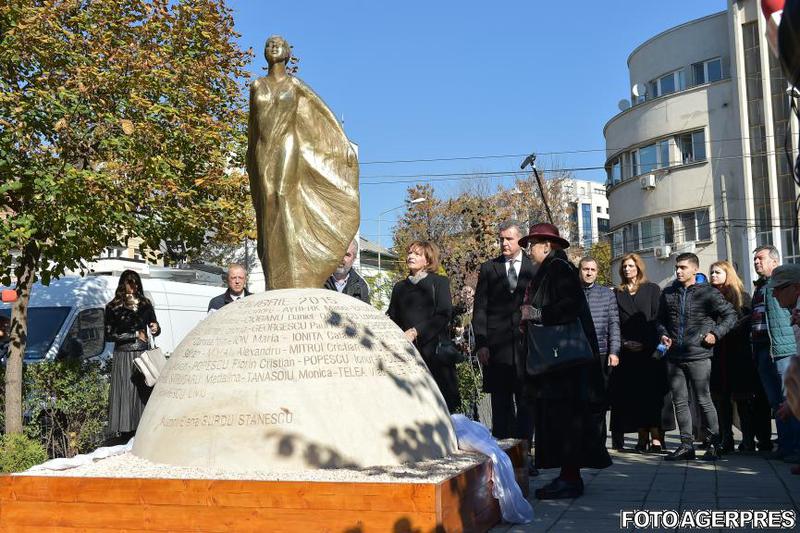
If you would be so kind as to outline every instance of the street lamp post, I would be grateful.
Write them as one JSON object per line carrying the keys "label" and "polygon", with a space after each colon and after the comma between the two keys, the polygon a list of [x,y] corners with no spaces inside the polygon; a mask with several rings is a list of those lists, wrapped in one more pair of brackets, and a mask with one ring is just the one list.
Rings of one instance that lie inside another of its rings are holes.
{"label": "street lamp post", "polygon": [[382,216],[392,211],[427,201],[425,197],[418,197],[406,202],[403,204],[384,211],[379,213],[377,223],[378,259],[377,257],[378,274],[382,275],[381,262],[381,250],[382,246],[381,239],[381,224]]}

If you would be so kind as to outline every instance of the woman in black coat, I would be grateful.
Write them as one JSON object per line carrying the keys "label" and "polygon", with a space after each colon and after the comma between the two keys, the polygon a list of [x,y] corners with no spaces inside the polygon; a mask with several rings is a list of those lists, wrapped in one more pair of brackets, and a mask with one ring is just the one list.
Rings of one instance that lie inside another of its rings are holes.
{"label": "woman in black coat", "polygon": [[622,450],[624,433],[638,432],[638,440],[635,450],[641,452],[651,451],[660,452],[664,450],[664,432],[675,427],[666,363],[656,348],[659,342],[656,323],[661,290],[658,285],[647,281],[644,263],[639,255],[631,253],[623,257],[620,266],[621,285],[615,289],[619,310],[622,347],[619,364],[612,373],[610,382],[612,447]]}
{"label": "woman in black coat", "polygon": [[134,359],[149,348],[148,331],[154,337],[160,335],[160,329],[153,306],[144,294],[141,280],[138,274],[130,269],[121,274],[115,296],[105,309],[105,342],[114,342],[111,377],[109,405],[109,433],[113,436],[119,434],[124,441],[134,434],[152,389],[147,386],[141,373],[134,368]]}
{"label": "woman in black coat", "polygon": [[394,285],[387,314],[404,332],[409,341],[413,343],[423,358],[440,390],[451,413],[458,411],[461,404],[455,365],[439,363],[434,356],[439,339],[445,339],[449,331],[447,327],[452,315],[452,303],[448,278],[434,273],[439,267],[440,254],[437,245],[426,241],[415,241],[409,246],[407,261],[410,276]]}
{"label": "woman in black coat", "polygon": [[771,449],[771,428],[769,408],[753,358],[750,339],[752,302],[732,264],[727,261],[717,261],[710,266],[710,281],[734,307],[737,313],[736,326],[715,344],[710,385],[713,399],[719,418],[721,449],[722,453],[731,453],[734,448],[733,431],[733,401],[737,405],[741,424],[742,438],[740,450],[746,452],[755,452],[755,439],[758,438],[759,449]]}
{"label": "woman in black coat", "polygon": [[531,228],[528,236],[519,241],[522,246],[531,245],[530,257],[539,267],[527,290],[522,311],[523,328],[528,328],[530,324],[555,325],[572,323],[579,318],[593,352],[587,363],[581,366],[528,377],[526,383],[530,398],[536,431],[535,440],[535,465],[540,468],[561,468],[559,476],[535,492],[538,499],[574,498],[583,494],[583,482],[580,476],[580,468],[602,469],[611,465],[611,460],[605,446],[605,413],[607,406],[596,336],[588,305],[575,267],[569,262],[563,248],[569,247],[569,242],[562,238],[553,224],[536,224]]}

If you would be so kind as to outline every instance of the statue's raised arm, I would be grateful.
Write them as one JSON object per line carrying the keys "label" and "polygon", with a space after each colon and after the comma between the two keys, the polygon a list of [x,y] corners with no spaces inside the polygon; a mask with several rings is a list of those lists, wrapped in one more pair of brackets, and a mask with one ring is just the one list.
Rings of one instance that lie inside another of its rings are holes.
{"label": "statue's raised arm", "polygon": [[300,80],[286,73],[286,65],[291,53],[289,45],[281,36],[272,36],[266,41],[265,54],[269,67],[267,76],[256,80],[251,84],[247,164],[257,222],[259,255],[265,273],[266,289],[320,287],[336,268],[359,226],[358,162],[355,152],[335,116],[318,95]]}

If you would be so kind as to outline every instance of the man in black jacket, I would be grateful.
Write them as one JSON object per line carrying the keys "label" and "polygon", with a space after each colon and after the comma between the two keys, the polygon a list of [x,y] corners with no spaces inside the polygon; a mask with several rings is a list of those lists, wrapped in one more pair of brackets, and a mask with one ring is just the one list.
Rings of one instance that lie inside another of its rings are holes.
{"label": "man in black jacket", "polygon": [[518,222],[510,220],[499,225],[500,256],[481,265],[476,288],[472,323],[474,332],[478,359],[485,369],[483,384],[484,391],[491,394],[492,418],[492,435],[497,438],[520,438],[532,442],[533,422],[526,402],[522,397],[523,373],[525,357],[520,329],[520,310],[526,290],[534,274],[534,265],[517,242],[524,235]]}
{"label": "man in black jacket", "polygon": [[331,290],[335,290],[339,292],[359,299],[368,304],[370,304],[369,287],[364,279],[356,272],[352,268],[354,261],[358,254],[358,244],[355,239],[350,244],[338,267],[335,271],[325,282],[324,288]]}
{"label": "man in black jacket", "polygon": [[228,266],[227,276],[226,277],[228,288],[224,293],[211,299],[208,306],[208,312],[210,313],[218,310],[230,303],[250,295],[251,294],[247,289],[247,271],[241,264],[233,263]]}
{"label": "man in black jacket", "polygon": [[717,289],[707,283],[697,284],[695,276],[699,269],[699,259],[694,253],[683,253],[676,258],[676,282],[662,292],[658,315],[658,329],[661,336],[661,342],[668,350],[666,355],[673,402],[680,431],[681,445],[665,458],[669,460],[690,459],[695,457],[693,445],[691,414],[688,405],[688,391],[687,384],[690,380],[699,405],[703,412],[703,422],[711,444],[702,459],[714,460],[719,457],[719,431],[717,414],[710,395],[711,358],[713,354],[713,347],[736,323],[736,311]]}

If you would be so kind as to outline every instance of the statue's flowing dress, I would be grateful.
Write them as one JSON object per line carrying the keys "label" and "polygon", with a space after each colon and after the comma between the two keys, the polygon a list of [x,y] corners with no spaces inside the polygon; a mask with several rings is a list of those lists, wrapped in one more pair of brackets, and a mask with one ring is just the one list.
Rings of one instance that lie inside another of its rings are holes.
{"label": "statue's flowing dress", "polygon": [[358,166],[355,152],[335,116],[318,95],[296,77],[287,76],[281,79],[261,78],[251,84],[247,167],[257,220],[258,252],[264,269],[267,289],[310,287],[321,287],[340,262],[359,225],[360,217],[358,186]]}

